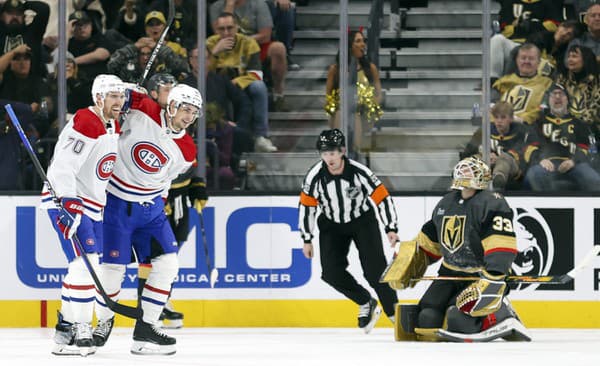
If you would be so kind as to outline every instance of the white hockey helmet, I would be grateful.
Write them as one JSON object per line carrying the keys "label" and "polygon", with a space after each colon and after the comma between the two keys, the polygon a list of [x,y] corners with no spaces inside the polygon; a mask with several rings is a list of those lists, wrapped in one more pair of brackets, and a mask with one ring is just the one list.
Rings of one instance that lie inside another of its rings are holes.
{"label": "white hockey helmet", "polygon": [[467,157],[459,162],[454,168],[451,189],[456,189],[461,190],[468,188],[479,190],[484,190],[488,188],[491,177],[491,171],[487,164],[483,161],[475,157]]}
{"label": "white hockey helmet", "polygon": [[99,93],[102,100],[103,100],[109,92],[115,92],[124,93],[126,89],[126,84],[118,77],[114,75],[110,74],[99,74],[94,80],[91,91],[93,101],[96,103],[96,97]]}
{"label": "white hockey helmet", "polygon": [[178,84],[171,89],[168,96],[167,101],[167,105],[169,109],[172,101],[175,101],[175,109],[179,108],[182,103],[193,105],[199,109],[199,113],[202,113],[202,108],[203,100],[200,92],[196,89],[190,86],[183,84]]}

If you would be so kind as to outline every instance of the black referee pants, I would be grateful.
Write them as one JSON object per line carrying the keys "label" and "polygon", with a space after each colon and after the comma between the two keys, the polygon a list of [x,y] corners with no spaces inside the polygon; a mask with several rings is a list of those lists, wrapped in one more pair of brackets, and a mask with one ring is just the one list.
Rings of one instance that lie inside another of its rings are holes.
{"label": "black referee pants", "polygon": [[396,293],[387,283],[379,283],[379,278],[388,264],[384,254],[379,225],[373,212],[369,211],[350,223],[340,224],[330,221],[323,214],[318,217],[319,235],[320,259],[322,267],[322,273],[321,277],[324,281],[358,305],[366,304],[371,298],[369,291],[362,287],[347,270],[349,263],[347,258],[352,240],[357,248],[364,277],[376,293],[386,314],[390,316],[394,316],[394,304],[398,301]]}

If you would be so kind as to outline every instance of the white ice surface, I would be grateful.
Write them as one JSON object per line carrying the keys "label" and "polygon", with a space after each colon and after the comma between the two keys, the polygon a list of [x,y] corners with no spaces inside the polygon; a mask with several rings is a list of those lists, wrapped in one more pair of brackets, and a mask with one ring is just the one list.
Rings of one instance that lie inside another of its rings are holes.
{"label": "white ice surface", "polygon": [[483,344],[426,343],[418,342],[394,342],[392,328],[377,328],[367,336],[357,329],[339,328],[186,328],[167,332],[177,338],[177,353],[172,356],[137,356],[130,354],[132,328],[115,328],[107,344],[88,358],[51,355],[53,328],[12,329],[0,328],[0,365],[20,366],[31,365],[89,365],[116,366],[123,365],[164,366],[168,365],[247,366],[251,365],[270,366],[300,365],[305,366],[350,366],[455,366],[463,365],[476,366],[516,366],[520,365],[537,366],[600,366],[600,329],[589,330],[535,329],[531,330],[533,341],[528,343],[512,343],[500,341]]}

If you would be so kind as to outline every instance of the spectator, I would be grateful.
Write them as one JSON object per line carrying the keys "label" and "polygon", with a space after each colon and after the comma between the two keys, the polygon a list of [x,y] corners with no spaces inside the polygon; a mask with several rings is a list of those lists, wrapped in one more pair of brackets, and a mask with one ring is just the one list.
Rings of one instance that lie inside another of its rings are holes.
{"label": "spectator", "polygon": [[567,14],[566,18],[574,20],[584,24],[585,13],[589,6],[597,2],[597,0],[564,0],[565,9]]}
{"label": "spectator", "polygon": [[72,37],[69,38],[68,45],[68,51],[75,57],[75,61],[78,66],[80,77],[91,81],[98,75],[106,72],[106,63],[110,56],[109,47],[103,35],[99,32],[93,33],[92,20],[85,11],[79,10],[72,13],[69,17],[69,26],[71,30]]}
{"label": "spectator", "polygon": [[517,72],[502,77],[495,82],[493,86],[500,94],[501,99],[512,104],[514,109],[515,121],[529,124],[533,124],[538,118],[540,113],[540,108],[545,92],[552,83],[551,79],[537,73],[540,61],[540,51],[534,44],[526,43],[519,48],[516,56]]}
{"label": "spectator", "polygon": [[[369,130],[380,117],[382,112],[380,106],[382,99],[381,84],[378,71],[377,66],[368,60],[366,56],[366,47],[364,35],[360,31],[351,31],[348,36],[348,64],[351,64],[353,57],[356,61],[358,103],[355,118],[353,140],[352,148],[356,151],[360,151],[363,146],[363,131]],[[341,128],[339,112],[339,69],[340,57],[338,52],[335,63],[329,66],[328,70],[326,86],[326,98],[327,100],[325,108],[330,117],[329,124],[331,128]]]}
{"label": "spectator", "polygon": [[[219,189],[224,190],[232,190],[236,184],[236,175],[232,169],[234,136],[234,128],[229,122],[224,119],[224,115],[222,109],[214,102],[206,103],[206,139],[213,142],[215,144],[207,144],[207,153],[208,157],[206,174],[209,187],[215,187],[215,169],[218,169],[217,173],[219,182]],[[214,160],[218,161],[218,165],[213,165]]]}
{"label": "spectator", "polygon": [[35,134],[32,121],[33,119],[29,105],[12,101],[0,100],[0,167],[3,177],[0,181],[0,191],[7,190],[20,190],[25,188],[25,180],[31,181],[31,177],[27,177],[27,173],[33,168],[26,163],[23,157],[23,152],[21,149],[21,141],[9,118],[4,108],[6,104],[11,104],[24,130],[28,134]]}
{"label": "spectator", "polygon": [[[89,80],[80,78],[79,75],[78,66],[73,55],[67,52],[66,61],[67,96],[67,113],[74,114],[78,110],[89,106],[89,96],[91,92],[91,83]],[[57,73],[55,72],[51,74],[47,84],[49,88],[52,99],[52,103],[50,103],[50,112],[54,112],[57,105],[58,88],[57,83]]]}
{"label": "spectator", "polygon": [[291,51],[293,48],[293,40],[294,42],[293,34],[295,26],[296,14],[296,7],[295,3],[289,0],[266,0],[267,5],[269,6],[274,26],[274,39],[282,42],[285,46],[287,53],[287,64],[288,70],[300,70],[300,65],[293,61],[290,55]]}
{"label": "spectator", "polygon": [[215,25],[216,34],[208,38],[206,43],[212,66],[216,72],[229,77],[233,83],[246,92],[252,103],[253,110],[251,131],[255,137],[255,150],[261,152],[273,152],[278,150],[268,137],[269,128],[268,123],[268,90],[262,79],[262,75],[260,59],[260,48],[254,39],[239,33],[236,21],[232,13],[222,13],[217,19]]}
{"label": "spectator", "polygon": [[236,22],[239,26],[239,31],[243,34],[254,38],[260,46],[260,60],[263,64],[265,72],[267,83],[272,86],[273,92],[273,99],[272,110],[280,112],[288,111],[289,109],[284,100],[284,84],[287,71],[287,66],[286,49],[283,43],[276,41],[272,41],[273,23],[269,9],[264,0],[219,0],[210,6],[210,17],[213,27],[216,33],[216,23],[219,13],[226,12],[233,14],[236,18]]}
{"label": "spectator", "polygon": [[[154,40],[148,37],[143,37],[137,40],[135,44],[130,44],[119,49],[113,53],[108,62],[107,67],[109,72],[118,76],[124,81],[134,83],[140,82],[149,59],[156,44]],[[185,60],[173,52],[171,48],[167,47],[161,47],[157,55],[147,76],[148,78],[157,72],[162,72],[171,74],[180,80],[186,77],[188,71],[188,67]]]}
{"label": "spectator", "polygon": [[586,12],[584,20],[589,30],[581,36],[572,40],[569,45],[569,48],[574,45],[581,45],[590,48],[596,56],[596,61],[600,64],[600,3],[595,3],[590,5]]}
{"label": "spectator", "polygon": [[[32,74],[45,76],[46,72],[41,55],[41,44],[48,22],[50,10],[49,5],[42,1],[32,1],[6,0],[2,5],[0,12],[0,55],[4,54],[22,44],[26,44],[30,47],[33,61],[32,68]],[[26,24],[24,14],[25,10],[31,10],[36,14],[31,23]]]}
{"label": "spectator", "polygon": [[[188,45],[192,43],[196,43],[197,27],[196,21],[197,7],[198,2],[196,1],[174,0],[174,21],[169,29],[168,38],[173,41],[182,45]],[[150,3],[148,8],[152,10],[157,10],[167,15],[169,11],[169,2],[162,0],[155,0]],[[207,23],[207,29],[211,29],[210,28]]]}
{"label": "spectator", "polygon": [[[522,180],[521,153],[524,147],[528,129],[524,124],[513,121],[513,107],[509,102],[500,101],[491,108],[492,122],[490,136],[490,166],[492,169],[492,180],[493,188],[498,191],[502,191],[505,189],[518,189]],[[480,127],[473,135],[471,140],[463,151],[459,155],[461,160],[471,156],[481,159],[482,151],[482,130]]]}
{"label": "spectator", "polygon": [[144,19],[146,12],[142,5],[137,3],[136,0],[125,0],[123,6],[119,9],[118,16],[114,25],[114,29],[116,30],[132,42],[144,36],[145,34],[145,30]]}
{"label": "spectator", "polygon": [[569,112],[575,117],[580,119],[590,127],[596,136],[598,136],[598,126],[600,123],[600,90],[599,67],[596,61],[595,56],[589,48],[579,45],[572,45],[567,52],[567,59],[566,72],[557,76],[557,82],[566,88],[569,98]]}
{"label": "spectator", "polygon": [[[165,17],[163,13],[159,11],[150,11],[145,17],[145,33],[146,37],[150,38],[157,43],[164,30],[166,26],[166,21]],[[185,59],[187,56],[187,50],[178,43],[168,40],[165,43],[165,45],[172,49],[175,54]]]}
{"label": "spectator", "polygon": [[[206,82],[207,138],[214,139],[217,146],[221,147],[219,138],[228,134],[229,128],[231,128],[233,135],[233,144],[229,163],[221,162],[222,166],[230,165],[236,176],[238,175],[239,162],[243,153],[255,150],[252,135],[247,131],[251,130],[252,112],[252,105],[247,94],[234,84],[226,77],[212,71],[212,58],[207,50],[206,55],[204,76]],[[198,48],[196,47],[190,50],[188,58],[192,74],[182,82],[194,87],[197,86],[199,72],[198,57]],[[211,132],[208,123],[210,113],[215,129],[222,131]],[[212,171],[208,178],[208,183],[212,185]],[[220,126],[224,120],[229,126]]]}
{"label": "spectator", "polygon": [[107,27],[107,19],[103,5],[100,0],[72,0],[73,7],[75,11],[82,11],[86,13],[90,19],[92,24],[93,29],[93,33],[105,34]]}
{"label": "spectator", "polygon": [[574,187],[580,190],[589,191],[600,191],[600,175],[590,166],[588,156],[588,137],[590,132],[587,126],[580,120],[572,116],[568,110],[568,99],[567,92],[561,84],[554,84],[549,90],[548,102],[549,106],[549,112],[535,123],[533,133],[529,135],[524,156],[529,166],[524,183],[534,191],[557,191],[565,188],[563,183],[569,183],[568,189]]}
{"label": "spectator", "polygon": [[498,78],[505,74],[506,68],[510,61],[511,51],[517,46],[524,43],[528,37],[538,32],[545,30],[555,33],[562,16],[562,2],[553,0],[542,0],[533,2],[526,0],[500,0],[501,7],[499,14],[499,19],[502,32],[493,36],[490,41],[490,52],[491,66],[490,73],[492,83]]}

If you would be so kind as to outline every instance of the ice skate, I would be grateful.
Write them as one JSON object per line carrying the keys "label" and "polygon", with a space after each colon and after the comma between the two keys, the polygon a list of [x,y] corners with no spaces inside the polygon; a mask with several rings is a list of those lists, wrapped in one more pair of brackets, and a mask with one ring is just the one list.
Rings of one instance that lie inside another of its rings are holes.
{"label": "ice skate", "polygon": [[381,315],[382,310],[375,299],[371,298],[368,303],[359,306],[358,327],[363,329],[366,335],[371,331]]}
{"label": "ice skate", "polygon": [[93,340],[91,324],[83,322],[85,323],[77,323],[73,324],[74,334],[75,332],[75,338],[74,340],[75,344],[79,350],[81,356],[85,357],[86,356],[95,353],[94,340]]}
{"label": "ice skate", "polygon": [[183,322],[184,314],[176,311],[175,311],[170,301],[164,307],[159,319],[162,323],[161,327],[168,329],[178,329],[183,327]]}
{"label": "ice skate", "polygon": [[132,354],[141,355],[170,355],[175,354],[176,350],[175,349],[176,339],[167,335],[154,325],[146,323],[140,320],[137,320],[134,330],[133,337],[134,342],[130,350]]}
{"label": "ice skate", "polygon": [[73,324],[64,320],[62,314],[58,311],[58,320],[55,329],[54,339],[55,345],[51,353],[55,355],[61,356],[68,355],[66,356],[80,355],[79,351],[75,345],[74,347],[74,341]]}
{"label": "ice skate", "polygon": [[111,333],[112,329],[114,325],[114,317],[107,320],[99,320],[97,325],[92,334],[95,347],[101,347],[105,344],[109,337]]}

